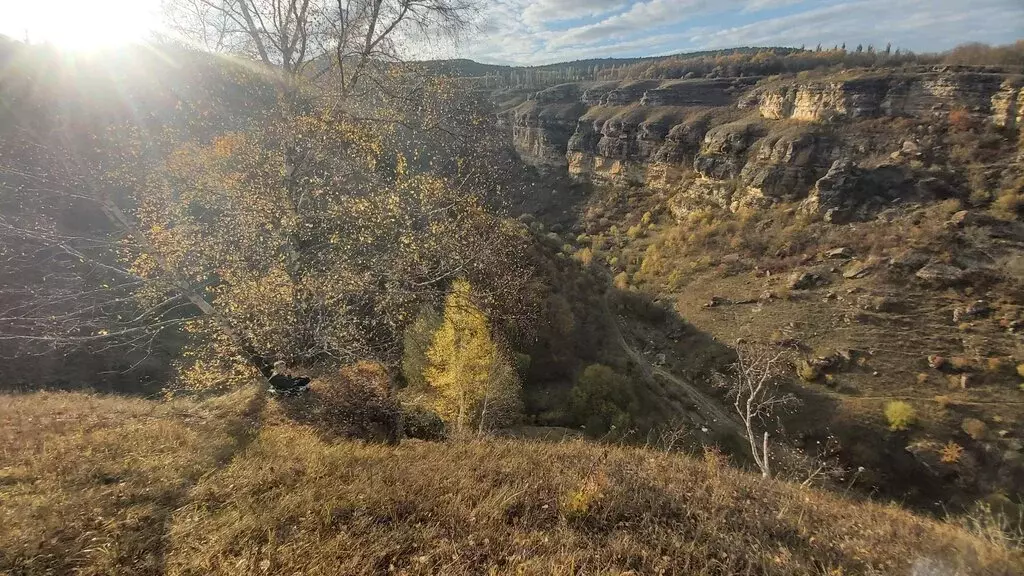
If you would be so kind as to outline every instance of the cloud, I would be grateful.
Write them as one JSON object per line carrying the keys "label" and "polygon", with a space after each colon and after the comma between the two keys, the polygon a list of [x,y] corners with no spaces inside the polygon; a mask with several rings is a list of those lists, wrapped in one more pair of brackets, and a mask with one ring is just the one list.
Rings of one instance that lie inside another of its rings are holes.
{"label": "cloud", "polygon": [[628,0],[537,0],[526,7],[522,12],[523,21],[530,25],[541,26],[557,22],[584,17],[594,17],[624,8],[628,4]]}
{"label": "cloud", "polygon": [[492,63],[535,64],[609,56],[630,57],[742,46],[786,46],[872,43],[877,46],[892,45],[919,51],[942,51],[964,42],[1008,43],[1024,36],[1024,4],[1019,0],[971,0],[968,8],[963,0],[489,0],[481,14],[481,34],[463,46],[461,55]]}
{"label": "cloud", "polygon": [[707,11],[709,7],[715,4],[714,0],[650,0],[633,4],[628,10],[592,24],[576,27],[554,38],[549,44],[553,47],[570,46],[595,43],[610,39],[620,38],[632,34],[640,34],[655,29],[685,21]]}

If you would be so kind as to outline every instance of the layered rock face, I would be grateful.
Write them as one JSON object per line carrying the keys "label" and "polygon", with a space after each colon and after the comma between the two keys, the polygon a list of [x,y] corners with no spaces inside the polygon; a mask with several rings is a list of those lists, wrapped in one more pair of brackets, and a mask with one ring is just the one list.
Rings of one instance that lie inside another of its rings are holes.
{"label": "layered rock face", "polygon": [[[564,84],[541,91],[505,115],[513,131],[513,143],[523,159],[543,169],[564,170],[579,180],[667,189],[675,192],[674,211],[680,215],[695,207],[711,205],[731,209],[809,198],[803,208],[842,221],[863,215],[846,200],[856,197],[877,204],[894,200],[894,194],[935,195],[907,185],[909,158],[922,158],[922,144],[911,135],[876,121],[889,117],[927,128],[932,124],[959,121],[986,123],[1015,132],[1024,122],[1024,79],[995,71],[931,68],[904,72],[852,71],[818,80],[740,78]],[[858,125],[875,120],[870,136],[859,137]]]}
{"label": "layered rock face", "polygon": [[947,70],[912,73],[879,73],[846,80],[827,80],[782,85],[755,90],[754,97],[746,99],[745,104],[756,103],[760,116],[770,119],[791,119],[807,121],[823,121],[891,116],[906,116],[920,118],[945,118],[951,111],[960,110],[1002,126],[1016,126],[1021,116],[1020,102],[1021,81],[999,73],[963,72]]}

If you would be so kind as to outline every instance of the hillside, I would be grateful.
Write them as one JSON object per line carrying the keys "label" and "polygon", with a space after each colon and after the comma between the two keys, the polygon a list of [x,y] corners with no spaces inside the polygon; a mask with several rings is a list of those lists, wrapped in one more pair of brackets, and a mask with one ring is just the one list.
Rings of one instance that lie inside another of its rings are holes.
{"label": "hillside", "polygon": [[0,396],[0,501],[0,572],[7,574],[381,574],[740,574],[1017,574],[1024,566],[1024,557],[949,524],[921,518],[895,507],[860,501],[776,481],[766,482],[729,467],[723,457],[711,451],[701,456],[591,443],[488,439],[442,443],[407,441],[395,447],[323,439],[316,429],[288,422],[276,400],[266,401],[251,389],[204,400],[155,401],[73,393],[41,393]]}
{"label": "hillside", "polygon": [[[918,66],[909,68],[822,70],[812,74],[671,80],[653,79],[567,83],[537,91],[501,115],[520,158],[554,180],[567,177],[588,191],[567,208],[538,212],[539,219],[565,226],[576,253],[616,278],[617,288],[659,302],[709,341],[727,345],[766,344],[792,353],[789,390],[803,402],[767,426],[800,450],[830,441],[849,470],[863,467],[869,489],[939,513],[945,505],[966,506],[979,498],[1014,498],[1024,475],[1021,453],[1021,285],[1020,257],[1024,236],[1020,222],[1024,179],[1020,74],[999,68]],[[702,348],[673,341],[662,326],[625,322],[624,335],[669,376],[681,376],[704,395],[716,396],[713,379],[692,364]],[[884,411],[898,401],[914,410],[914,425],[892,429]]]}

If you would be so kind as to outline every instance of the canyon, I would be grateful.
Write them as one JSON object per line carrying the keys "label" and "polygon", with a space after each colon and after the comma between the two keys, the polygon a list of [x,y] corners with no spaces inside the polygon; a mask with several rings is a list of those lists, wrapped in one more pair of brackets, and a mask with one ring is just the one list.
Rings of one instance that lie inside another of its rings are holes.
{"label": "canyon", "polygon": [[[944,125],[981,126],[999,130],[1009,139],[1024,119],[1024,78],[996,68],[924,66],[900,70],[856,69],[827,74],[729,78],[568,83],[531,93],[524,102],[501,113],[500,118],[511,130],[511,139],[522,160],[544,171],[562,171],[579,181],[665,190],[673,193],[672,211],[680,215],[704,206],[735,210],[803,199],[802,209],[837,221],[863,217],[863,203],[880,205],[895,199],[932,199],[955,195],[963,179],[950,174],[950,146],[944,140]],[[1014,164],[1024,160],[1017,143]]]}

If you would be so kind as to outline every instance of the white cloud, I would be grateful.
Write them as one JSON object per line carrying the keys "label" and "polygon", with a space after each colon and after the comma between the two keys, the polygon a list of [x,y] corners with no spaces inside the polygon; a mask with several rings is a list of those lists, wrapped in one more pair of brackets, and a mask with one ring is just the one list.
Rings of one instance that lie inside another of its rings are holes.
{"label": "white cloud", "polygon": [[791,46],[872,43],[879,47],[888,43],[917,51],[943,50],[967,41],[1010,42],[1024,36],[1024,2],[1020,0],[971,0],[968,7],[965,0],[489,0],[482,14],[481,34],[463,46],[462,55],[492,63],[535,64],[596,57],[653,55],[695,50],[757,45]]}
{"label": "white cloud", "polygon": [[632,34],[638,34],[669,25],[683,22],[696,16],[708,12],[710,7],[717,3],[712,0],[651,0],[633,4],[629,10],[609,17],[596,23],[580,26],[569,30],[552,39],[550,43],[552,47],[584,45],[619,38]]}
{"label": "white cloud", "polygon": [[592,17],[597,16],[621,9],[628,4],[627,0],[537,0],[526,7],[522,14],[525,23],[535,26],[541,26],[555,22],[584,17]]}

